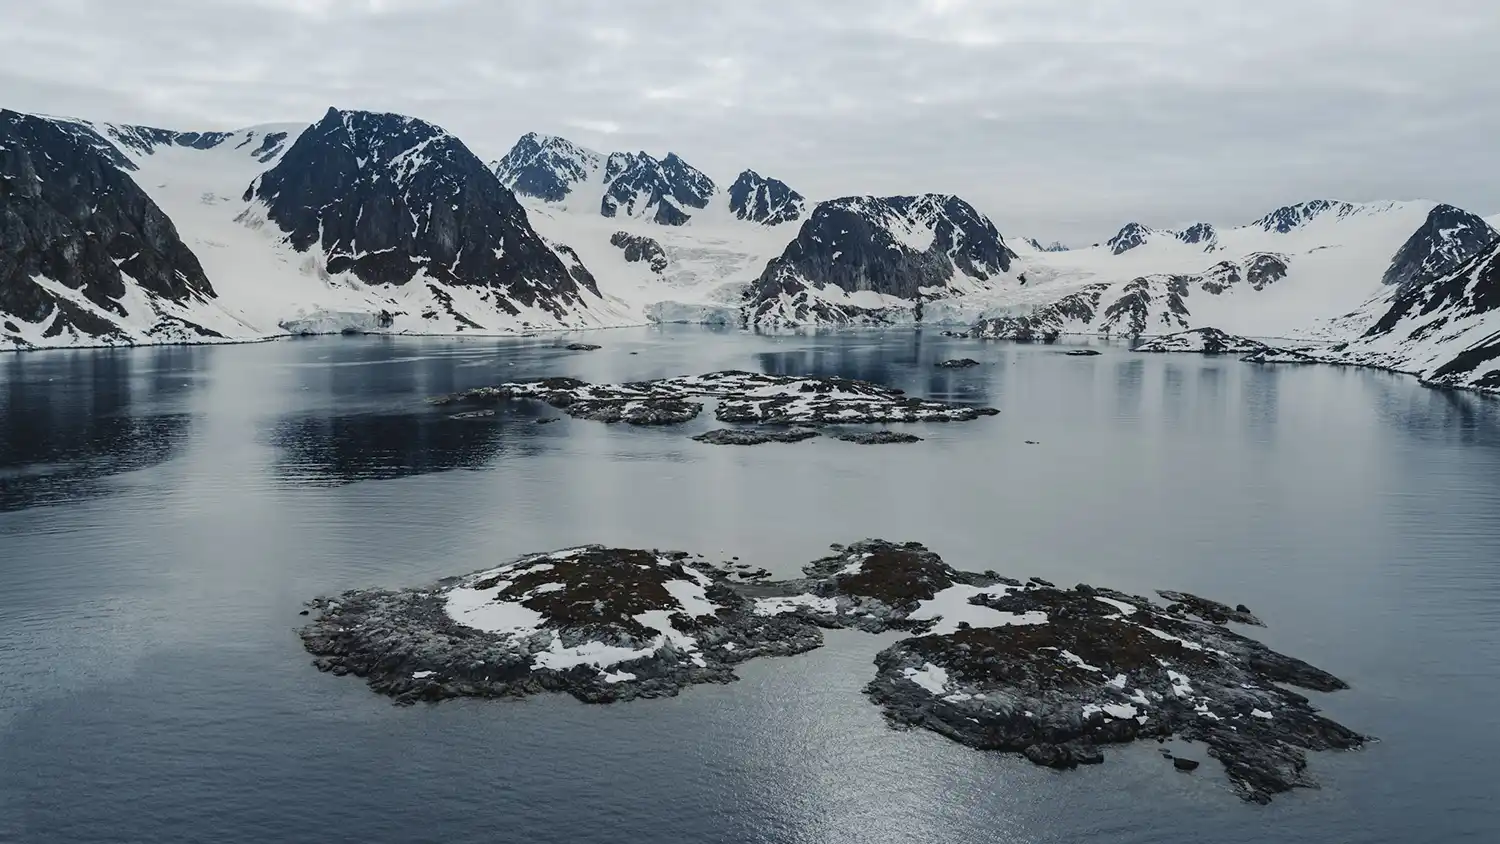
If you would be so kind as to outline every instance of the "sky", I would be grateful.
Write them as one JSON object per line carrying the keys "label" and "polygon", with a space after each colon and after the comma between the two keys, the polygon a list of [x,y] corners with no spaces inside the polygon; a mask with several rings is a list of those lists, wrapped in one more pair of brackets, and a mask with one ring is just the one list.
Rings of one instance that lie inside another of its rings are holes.
{"label": "sky", "polygon": [[413,114],[449,129],[484,159],[498,158],[527,130],[556,134],[601,151],[676,152],[725,185],[746,167],[780,178],[811,198],[934,191],[961,195],[990,216],[1004,234],[1081,245],[1104,240],[1129,220],[1167,227],[1205,219],[1224,226],[1246,223],[1279,206],[1314,198],[1439,200],[1487,215],[1500,210],[1500,8],[1491,0],[633,0],[0,0],[0,107],[186,130],[224,129],[269,122],[317,120],[329,105]]}

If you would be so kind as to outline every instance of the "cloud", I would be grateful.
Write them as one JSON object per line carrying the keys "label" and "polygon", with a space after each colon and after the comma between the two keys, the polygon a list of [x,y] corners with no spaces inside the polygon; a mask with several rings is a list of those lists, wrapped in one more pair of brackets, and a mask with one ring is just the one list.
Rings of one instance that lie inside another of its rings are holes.
{"label": "cloud", "polygon": [[1491,139],[1500,133],[1500,21],[1489,0],[1259,0],[1255,4],[1168,0],[841,0],[702,3],[693,0],[323,0],[1,0],[0,81],[4,107],[186,128],[214,128],[317,117],[329,104],[412,113],[452,129],[482,156],[497,157],[526,130],[561,134],[594,148],[675,151],[719,178],[749,167],[778,176],[812,196],[941,190],[969,197],[1008,232],[1087,242],[1103,239],[1129,219],[1162,225],[1203,218],[1226,224],[1248,221],[1281,204],[1315,197],[1440,199],[1489,214],[1500,209],[1500,174]]}

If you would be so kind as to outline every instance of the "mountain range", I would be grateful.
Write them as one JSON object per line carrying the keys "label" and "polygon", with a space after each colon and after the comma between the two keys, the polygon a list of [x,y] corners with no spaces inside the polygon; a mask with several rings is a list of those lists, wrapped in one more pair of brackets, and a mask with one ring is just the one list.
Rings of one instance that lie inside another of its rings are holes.
{"label": "mountain range", "polygon": [[1413,371],[1435,384],[1500,389],[1497,301],[1500,297],[1494,223],[1449,205],[1422,201],[1355,203],[1321,199],[1288,205],[1237,227],[1201,222],[1168,230],[1131,222],[1102,244],[1076,249],[1002,234],[981,210],[953,195],[850,196],[811,201],[787,183],[747,167],[722,183],[673,152],[597,152],[558,137],[528,132],[500,159],[486,163],[456,136],[412,116],[330,109],[315,123],[273,125],[228,132],[185,132],[0,111],[0,348],[253,340],[291,333],[357,332],[498,334],[674,321],[718,322],[753,327],[913,323],[973,327],[980,336],[1026,340],[1072,333],[1134,337],[1211,326],[1245,336],[1295,338],[1348,362]]}

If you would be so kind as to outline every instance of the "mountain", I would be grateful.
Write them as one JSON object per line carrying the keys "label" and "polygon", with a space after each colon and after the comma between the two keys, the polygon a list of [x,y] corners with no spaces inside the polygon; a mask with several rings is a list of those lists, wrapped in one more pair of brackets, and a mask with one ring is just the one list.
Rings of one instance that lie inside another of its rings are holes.
{"label": "mountain", "polygon": [[748,321],[757,325],[787,325],[903,321],[921,318],[922,302],[984,289],[1009,269],[1015,256],[989,219],[959,197],[928,194],[919,196],[849,197],[819,203],[780,257],[772,261],[746,295]]}
{"label": "mountain", "polygon": [[602,169],[604,158],[599,153],[580,147],[565,139],[533,133],[523,136],[507,154],[493,168],[499,179],[517,195],[537,198],[549,202],[563,202],[579,184],[589,182]]}
{"label": "mountain", "polygon": [[1484,219],[1450,205],[1440,204],[1432,209],[1426,221],[1397,252],[1383,278],[1384,283],[1405,288],[1426,283],[1449,275],[1500,235]]}
{"label": "mountain", "polygon": [[1155,229],[1140,223],[1129,224],[1103,245],[1057,253],[1023,250],[1012,280],[959,299],[932,303],[925,320],[970,326],[989,319],[983,330],[997,337],[1047,333],[1127,334],[1138,324],[1146,335],[1212,326],[1241,336],[1325,341],[1357,335],[1373,318],[1366,303],[1391,294],[1383,279],[1392,266],[1443,262],[1472,255],[1475,238],[1460,236],[1461,223],[1475,230],[1477,218],[1424,201],[1359,203],[1318,200],[1281,207],[1247,224],[1229,227],[1203,221],[1178,229]]}
{"label": "mountain", "polygon": [[235,322],[213,304],[217,294],[192,250],[181,240],[173,223],[130,176],[135,167],[110,140],[87,124],[0,111],[0,340],[13,347],[217,339]]}
{"label": "mountain", "polygon": [[525,211],[494,174],[455,137],[430,123],[400,115],[330,109],[320,121],[301,134],[276,164],[257,179],[244,193],[285,235],[287,244],[300,253],[318,250],[329,274],[349,273],[366,285],[426,285],[435,301],[428,312],[441,308],[458,321],[458,330],[485,326],[453,301],[452,291],[438,285],[473,289],[485,306],[511,316],[538,311],[560,321],[600,297],[595,280],[570,251],[547,244],[531,227]]}
{"label": "mountain", "polygon": [[1377,366],[1413,373],[1432,385],[1500,392],[1500,313],[1500,240],[1494,238],[1481,251],[1447,275],[1427,283],[1406,286],[1389,299],[1389,306],[1358,338],[1335,349],[1334,358],[1347,363]]}
{"label": "mountain", "polygon": [[527,133],[492,168],[501,181],[519,196],[546,205],[560,205],[571,211],[617,219],[635,219],[673,227],[683,226],[706,211],[725,213],[708,215],[772,226],[801,219],[805,212],[805,198],[785,183],[750,170],[741,172],[726,194],[713,179],[673,152],[659,159],[644,151],[602,154],[555,136]]}
{"label": "mountain", "polygon": [[775,225],[800,219],[805,211],[805,198],[780,180],[764,177],[752,170],[747,169],[741,173],[729,190],[729,208],[736,218],[769,225]]}
{"label": "mountain", "polygon": [[1025,244],[1030,246],[1036,252],[1063,252],[1070,251],[1068,247],[1057,241],[1044,245],[1035,238],[1028,237],[1022,239]]}

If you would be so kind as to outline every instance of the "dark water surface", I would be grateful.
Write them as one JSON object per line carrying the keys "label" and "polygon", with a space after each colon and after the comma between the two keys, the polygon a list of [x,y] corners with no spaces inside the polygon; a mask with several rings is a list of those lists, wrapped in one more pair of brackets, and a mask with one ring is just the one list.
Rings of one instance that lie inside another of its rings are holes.
{"label": "dark water surface", "polygon": [[[1500,405],[1478,397],[1428,390],[1401,376],[1332,367],[1274,368],[1189,356],[1064,356],[1046,347],[993,345],[901,332],[782,339],[684,328],[599,333],[597,353],[563,352],[557,340],[327,339],[238,346],[0,355],[0,840],[27,842],[1221,842],[1491,842],[1500,840]],[[1194,775],[1175,774],[1150,745],[1111,750],[1103,767],[1062,774],[961,747],[931,733],[890,731],[860,691],[877,650],[896,638],[838,632],[816,653],[746,666],[737,685],[693,688],[677,698],[592,708],[561,697],[395,708],[354,679],[317,674],[294,634],[303,600],[352,587],[417,584],[534,551],[593,541],[737,556],[786,576],[833,544],[872,536],[925,542],[958,566],[1135,590],[1179,588],[1250,605],[1270,626],[1265,641],[1348,679],[1354,689],[1318,699],[1332,717],[1383,740],[1360,753],[1312,755],[1321,790],[1284,795],[1267,808],[1237,801],[1211,761]],[[511,378],[563,374],[599,381],[692,374],[724,368],[865,377],[933,397],[997,405],[1002,415],[965,424],[917,426],[922,444],[871,448],[827,440],[739,449],[694,443],[686,435],[716,426],[705,417],[681,429],[636,429],[568,419],[538,427],[551,408],[521,407],[488,421],[454,421],[424,404],[425,396]],[[934,361],[966,354],[987,365],[964,371],[936,370]]]}

